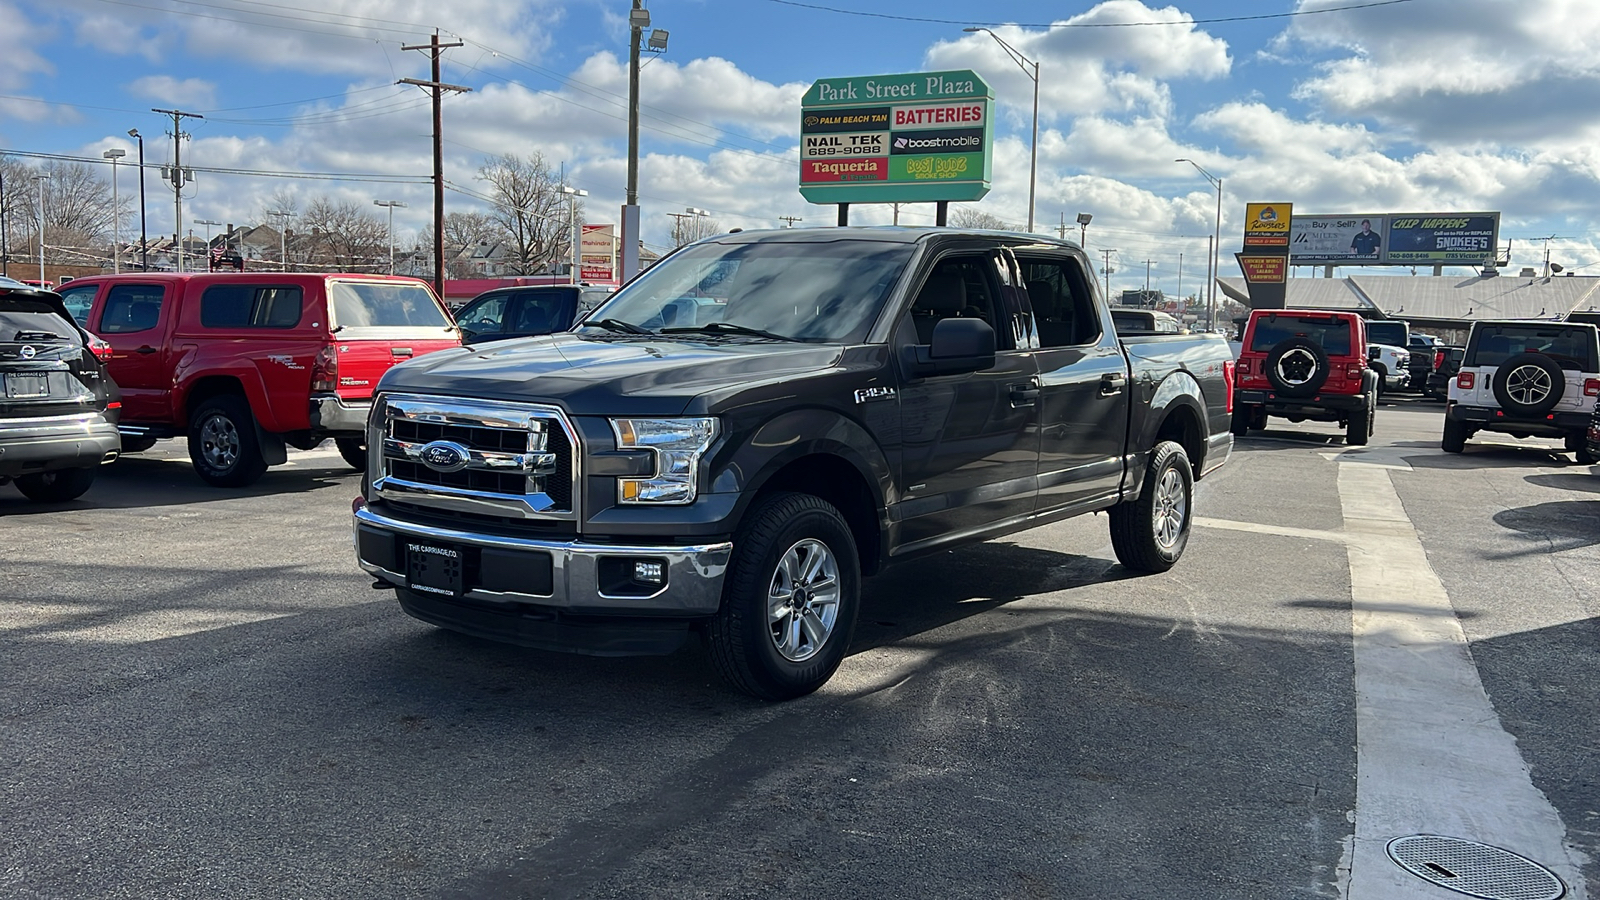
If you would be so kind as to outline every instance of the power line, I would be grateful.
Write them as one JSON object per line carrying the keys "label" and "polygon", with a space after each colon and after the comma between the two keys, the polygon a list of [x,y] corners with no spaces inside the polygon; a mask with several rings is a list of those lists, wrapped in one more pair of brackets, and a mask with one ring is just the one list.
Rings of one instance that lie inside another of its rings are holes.
{"label": "power line", "polygon": [[[371,173],[294,172],[221,167],[186,166],[193,171],[216,174],[286,178],[299,179],[405,184],[431,184],[431,178],[424,176],[400,176]],[[0,156],[12,156],[26,158],[78,162],[99,165],[110,165],[109,161],[101,158],[18,150],[7,150],[0,147]]]}
{"label": "power line", "polygon": [[1280,13],[1166,21],[1136,22],[1068,22],[1046,23],[990,22],[919,17],[845,9],[789,0],[767,0],[776,4],[846,15],[933,24],[994,27],[1009,26],[1053,29],[1062,28],[1094,28],[1189,25],[1290,18],[1309,15],[1366,9],[1408,3],[1414,0],[1382,0],[1345,6]]}
{"label": "power line", "polygon": [[[126,0],[97,0],[103,3],[153,11],[228,22],[362,40],[372,40],[372,38],[323,29],[312,29],[268,22],[254,21],[137,3]],[[317,19],[273,13],[248,11],[228,6],[202,2],[198,0],[171,0],[171,2],[239,13],[248,16],[269,17],[353,29],[363,29],[381,34],[422,35],[428,32],[409,28],[394,28],[379,26],[347,24]]]}

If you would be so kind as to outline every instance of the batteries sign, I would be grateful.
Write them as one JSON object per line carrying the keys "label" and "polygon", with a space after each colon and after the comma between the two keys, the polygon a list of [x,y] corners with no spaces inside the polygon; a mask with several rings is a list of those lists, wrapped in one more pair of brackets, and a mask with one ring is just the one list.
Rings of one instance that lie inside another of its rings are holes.
{"label": "batteries sign", "polygon": [[800,192],[813,203],[967,201],[981,199],[989,190],[992,160],[992,96],[988,85],[971,70],[819,80],[802,100]]}

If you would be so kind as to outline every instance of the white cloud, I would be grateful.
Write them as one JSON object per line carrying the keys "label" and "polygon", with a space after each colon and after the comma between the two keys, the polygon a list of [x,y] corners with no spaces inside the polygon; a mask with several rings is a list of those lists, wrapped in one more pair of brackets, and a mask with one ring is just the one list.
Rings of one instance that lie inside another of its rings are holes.
{"label": "white cloud", "polygon": [[180,79],[165,75],[152,75],[141,77],[123,87],[128,93],[142,99],[181,108],[212,108],[216,101],[216,84],[197,78]]}
{"label": "white cloud", "polygon": [[[1088,11],[1056,23],[1063,26],[1035,31],[1008,25],[993,29],[994,34],[1039,66],[1040,116],[1049,121],[1059,116],[1123,112],[1167,113],[1171,104],[1165,81],[1178,78],[1214,79],[1226,76],[1232,66],[1225,42],[1196,29],[1192,16],[1173,7],[1154,9],[1137,0],[1106,0]],[[1019,109],[1031,109],[1033,80],[990,34],[974,33],[953,41],[936,43],[924,56],[930,69],[974,69],[994,88],[998,101]],[[1174,22],[1180,24],[1133,27],[1095,27],[1127,22]]]}
{"label": "white cloud", "polygon": [[[1297,85],[1296,95],[1340,115],[1368,116],[1427,141],[1447,141],[1457,144],[1534,143],[1595,133],[1589,112],[1600,106],[1600,60],[1592,50],[1600,40],[1600,5],[1589,0],[1547,0],[1512,5],[1499,0],[1452,0],[1448,7],[1417,3],[1356,12],[1309,16],[1296,20],[1287,35],[1309,48],[1340,54],[1320,64],[1316,74]],[[1340,0],[1302,0],[1299,9],[1307,11],[1339,4]]]}

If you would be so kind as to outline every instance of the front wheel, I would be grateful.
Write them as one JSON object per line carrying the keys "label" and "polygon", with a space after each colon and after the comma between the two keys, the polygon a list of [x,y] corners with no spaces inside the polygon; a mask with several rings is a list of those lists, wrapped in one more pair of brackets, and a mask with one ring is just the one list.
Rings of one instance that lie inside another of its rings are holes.
{"label": "front wheel", "polygon": [[1244,405],[1236,405],[1231,415],[1230,431],[1234,437],[1243,437],[1248,434],[1252,417],[1251,408]]}
{"label": "front wheel", "polygon": [[359,471],[366,471],[368,458],[367,450],[363,439],[357,438],[336,438],[335,443],[342,458],[353,468]]}
{"label": "front wheel", "polygon": [[1115,556],[1125,567],[1139,572],[1158,573],[1167,571],[1179,560],[1186,546],[1192,521],[1193,479],[1192,468],[1182,445],[1168,441],[1156,445],[1149,462],[1141,495],[1137,499],[1121,503],[1109,509],[1110,531]]}
{"label": "front wheel", "polygon": [[85,493],[95,480],[98,468],[74,468],[18,476],[15,480],[16,487],[27,497],[36,502],[63,502],[75,499]]}
{"label": "front wheel", "polygon": [[1466,425],[1447,417],[1444,422],[1441,449],[1445,452],[1458,454],[1463,452],[1469,435],[1469,430]]}
{"label": "front wheel", "polygon": [[259,479],[267,467],[257,439],[253,416],[245,398],[235,395],[221,395],[204,401],[192,416],[188,432],[189,451],[192,463],[198,475],[209,484],[221,487],[241,487],[250,485]]}
{"label": "front wheel", "polygon": [[857,547],[846,521],[832,505],[810,494],[779,493],[759,502],[735,534],[733,554],[726,577],[721,608],[710,624],[708,641],[714,665],[728,682],[741,691],[766,700],[786,700],[811,693],[827,682],[842,662],[853,634],[861,592]]}

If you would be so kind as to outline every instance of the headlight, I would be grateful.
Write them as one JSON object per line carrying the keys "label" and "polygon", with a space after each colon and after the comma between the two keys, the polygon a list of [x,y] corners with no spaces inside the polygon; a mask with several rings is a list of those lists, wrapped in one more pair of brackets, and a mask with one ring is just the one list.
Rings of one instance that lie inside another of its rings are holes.
{"label": "headlight", "polygon": [[618,478],[618,502],[626,504],[688,504],[696,498],[699,461],[716,435],[718,421],[713,418],[683,418],[679,419],[611,419],[619,449],[644,449],[653,451],[656,458],[655,474],[648,478]]}

